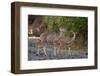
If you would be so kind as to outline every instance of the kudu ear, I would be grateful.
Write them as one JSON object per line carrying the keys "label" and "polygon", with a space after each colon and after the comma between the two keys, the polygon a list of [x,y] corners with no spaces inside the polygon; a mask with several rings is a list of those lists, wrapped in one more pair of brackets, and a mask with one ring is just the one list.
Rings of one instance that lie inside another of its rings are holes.
{"label": "kudu ear", "polygon": [[66,32],[66,29],[62,27],[60,27],[59,30],[61,32]]}

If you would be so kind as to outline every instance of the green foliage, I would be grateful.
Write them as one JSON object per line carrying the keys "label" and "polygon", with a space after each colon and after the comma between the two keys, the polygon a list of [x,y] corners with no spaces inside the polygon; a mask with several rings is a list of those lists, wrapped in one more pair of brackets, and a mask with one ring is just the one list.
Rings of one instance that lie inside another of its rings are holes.
{"label": "green foliage", "polygon": [[46,22],[47,26],[47,31],[52,32],[58,32],[59,31],[59,27],[61,27],[65,28],[66,32],[65,33],[66,36],[69,32],[70,34],[70,31],[73,31],[78,33],[78,35],[79,33],[78,38],[82,37],[83,44],[84,43],[88,42],[87,41],[87,33],[88,25],[87,27],[88,21],[87,17],[78,17],[64,16],[44,16],[44,21]]}
{"label": "green foliage", "polygon": [[50,32],[55,31],[57,31],[59,27],[62,27],[66,29],[66,32],[68,32],[72,30],[75,32],[81,32],[79,31],[84,30],[84,33],[87,29],[87,18],[85,17],[72,17],[58,16],[59,17],[55,16],[45,16],[44,19],[47,24],[48,29],[47,27],[48,31],[52,31]]}
{"label": "green foliage", "polygon": [[50,32],[58,32],[58,28],[57,21],[56,22],[57,18],[58,17],[49,16],[45,16],[44,19],[47,24],[47,30]]}

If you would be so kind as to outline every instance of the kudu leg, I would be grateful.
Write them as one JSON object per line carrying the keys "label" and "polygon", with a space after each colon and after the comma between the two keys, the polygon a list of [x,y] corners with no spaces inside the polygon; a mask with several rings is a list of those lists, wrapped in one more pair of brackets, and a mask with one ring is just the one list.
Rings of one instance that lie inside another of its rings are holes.
{"label": "kudu leg", "polygon": [[55,46],[54,48],[54,56],[56,56],[57,55],[56,48]]}
{"label": "kudu leg", "polygon": [[57,54],[61,53],[60,52],[60,48],[58,46],[57,50]]}
{"label": "kudu leg", "polygon": [[46,57],[49,58],[46,51],[46,47],[43,47],[43,51]]}
{"label": "kudu leg", "polygon": [[38,46],[37,51],[37,55],[40,55],[40,50]]}
{"label": "kudu leg", "polygon": [[68,47],[68,52],[70,56],[71,54],[71,49],[72,48]]}

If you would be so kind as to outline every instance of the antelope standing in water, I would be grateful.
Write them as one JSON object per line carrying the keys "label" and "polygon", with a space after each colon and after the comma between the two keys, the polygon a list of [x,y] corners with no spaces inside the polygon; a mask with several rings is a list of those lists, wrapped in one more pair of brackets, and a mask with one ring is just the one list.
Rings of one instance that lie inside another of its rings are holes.
{"label": "antelope standing in water", "polygon": [[47,45],[49,45],[49,43],[53,43],[52,44],[54,47],[54,54],[56,57],[57,53],[59,53],[59,52],[63,47],[64,49],[66,45],[67,46],[70,53],[70,46],[69,45],[75,40],[76,36],[77,35],[73,32],[72,31],[73,37],[72,38],[64,35],[65,29],[63,28],[59,28],[60,33],[59,31],[59,33],[53,32],[49,33],[51,32],[45,32],[40,35],[40,38],[42,42],[45,41],[47,42]]}
{"label": "antelope standing in water", "polygon": [[75,41],[76,35],[76,33],[72,31],[71,32],[73,35],[73,37],[63,35],[62,33],[61,37],[60,35],[58,41],[59,45],[59,49],[58,52],[62,49],[66,50],[67,47],[68,49],[68,53],[71,54],[71,47],[70,49],[71,44]]}

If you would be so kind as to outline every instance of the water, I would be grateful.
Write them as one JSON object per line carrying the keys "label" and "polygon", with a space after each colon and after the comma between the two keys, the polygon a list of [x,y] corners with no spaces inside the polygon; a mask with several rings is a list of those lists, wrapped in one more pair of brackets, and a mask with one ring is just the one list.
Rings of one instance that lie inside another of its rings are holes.
{"label": "water", "polygon": [[[36,48],[29,47],[28,54],[28,58],[29,62],[31,60],[46,60],[59,59],[74,59],[87,58],[88,54],[87,56],[87,52],[82,50],[83,49],[77,50],[70,50],[70,52],[67,50],[60,50],[60,52],[56,53],[56,56],[54,53],[55,50],[52,48],[48,48],[46,49],[47,57],[45,54],[42,47],[41,49],[40,47],[39,55]],[[57,51],[56,50],[56,52],[57,52]]]}

